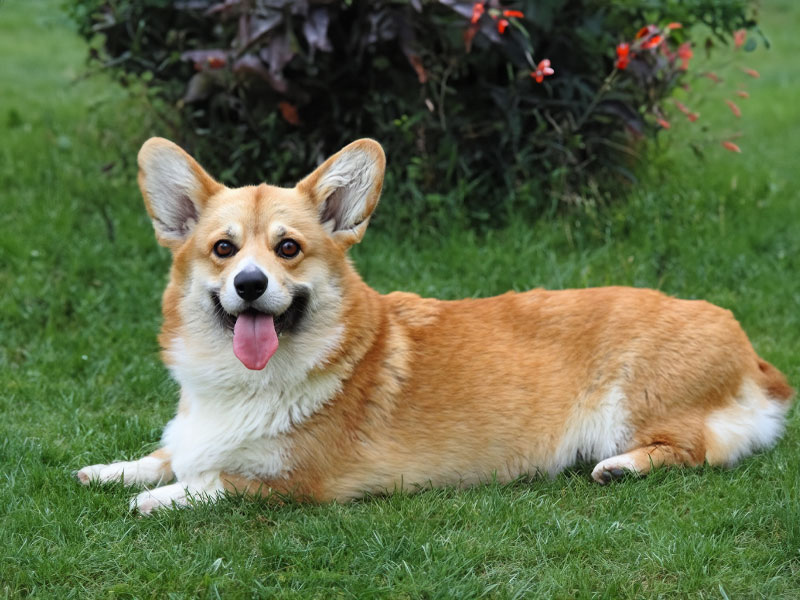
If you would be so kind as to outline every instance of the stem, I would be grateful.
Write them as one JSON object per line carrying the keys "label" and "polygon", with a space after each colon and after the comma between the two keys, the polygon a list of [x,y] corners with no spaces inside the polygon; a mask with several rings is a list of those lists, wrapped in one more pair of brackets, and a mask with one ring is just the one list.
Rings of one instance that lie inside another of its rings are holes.
{"label": "stem", "polygon": [[600,101],[603,95],[608,92],[617,75],[618,69],[614,68],[612,72],[604,79],[603,83],[591,103],[587,107],[583,113],[576,122],[573,131],[579,130],[588,118],[593,110]]}

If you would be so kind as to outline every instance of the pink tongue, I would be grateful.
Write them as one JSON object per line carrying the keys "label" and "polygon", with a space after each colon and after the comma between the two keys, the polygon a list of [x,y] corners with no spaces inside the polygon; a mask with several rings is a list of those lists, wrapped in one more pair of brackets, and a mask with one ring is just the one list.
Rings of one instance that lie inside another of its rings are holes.
{"label": "pink tongue", "polygon": [[272,316],[261,313],[247,312],[239,314],[234,326],[233,350],[238,359],[250,370],[260,370],[264,368],[279,346]]}

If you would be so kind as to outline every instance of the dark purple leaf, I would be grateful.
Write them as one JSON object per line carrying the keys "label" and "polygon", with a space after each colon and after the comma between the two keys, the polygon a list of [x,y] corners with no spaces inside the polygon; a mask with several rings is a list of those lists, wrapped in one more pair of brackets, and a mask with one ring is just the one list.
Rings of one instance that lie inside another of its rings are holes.
{"label": "dark purple leaf", "polygon": [[183,1],[179,1],[174,3],[174,7],[178,10],[197,11],[204,10],[208,8],[211,0],[185,0]]}
{"label": "dark purple leaf", "polygon": [[267,69],[260,59],[254,54],[247,54],[237,59],[233,66],[233,72],[238,76],[248,75],[258,77],[267,82],[275,90],[281,93],[286,93],[288,89],[288,84],[280,72],[274,73]]}
{"label": "dark purple leaf", "polygon": [[250,19],[247,45],[259,42],[265,36],[277,28],[283,21],[283,14],[279,12],[272,12],[269,16],[263,17],[254,17]]}
{"label": "dark purple leaf", "polygon": [[278,75],[282,76],[283,69],[296,54],[292,49],[289,37],[283,33],[275,36],[269,45],[260,50],[259,55],[262,60],[269,65],[270,71],[273,75]]}
{"label": "dark purple leaf", "polygon": [[[448,7],[465,18],[464,25],[465,29],[469,27],[472,18],[474,2],[465,2],[457,0],[438,0],[440,4]],[[501,35],[497,30],[496,22],[489,17],[485,16],[478,21],[479,31],[495,43],[500,43],[502,39]]]}
{"label": "dark purple leaf", "polygon": [[205,12],[206,15],[210,15],[222,13],[229,13],[233,9],[243,4],[243,0],[224,0],[223,2],[219,2],[207,8]]}
{"label": "dark purple leaf", "polygon": [[309,7],[309,2],[306,0],[297,0],[292,2],[290,1],[292,13],[294,15],[299,15],[297,14],[305,15],[308,13]]}
{"label": "dark purple leaf", "polygon": [[395,39],[398,35],[398,28],[392,13],[388,10],[384,9],[370,14],[368,18],[370,29],[366,37],[366,43],[370,45],[375,44],[381,41],[387,41]]}
{"label": "dark purple leaf", "polygon": [[330,17],[327,8],[321,7],[312,9],[303,25],[303,32],[311,48],[326,52],[332,52],[332,47],[327,35]]}

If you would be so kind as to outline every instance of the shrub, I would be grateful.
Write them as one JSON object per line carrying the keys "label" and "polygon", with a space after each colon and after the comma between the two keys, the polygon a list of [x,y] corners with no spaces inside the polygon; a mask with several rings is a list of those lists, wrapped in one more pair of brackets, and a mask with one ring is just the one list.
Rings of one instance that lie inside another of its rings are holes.
{"label": "shrub", "polygon": [[[82,34],[93,41],[92,57],[113,69],[122,82],[138,77],[161,104],[170,135],[193,151],[206,166],[228,183],[292,183],[328,154],[360,135],[374,137],[383,143],[389,156],[391,185],[401,200],[381,211],[401,220],[416,220],[425,215],[446,220],[465,214],[472,222],[501,220],[506,208],[522,205],[534,216],[554,198],[569,199],[588,186],[603,190],[633,176],[630,170],[640,138],[658,131],[661,105],[682,79],[681,61],[673,54],[678,44],[688,42],[693,26],[702,24],[716,40],[727,44],[734,29],[753,26],[749,0],[628,0],[529,0],[503,6],[495,1],[478,3],[455,0],[302,0],[68,0]],[[621,64],[614,48],[627,39],[636,56]],[[635,36],[642,24],[662,24],[657,28]],[[646,44],[659,34],[670,37],[647,49]],[[664,23],[681,22],[682,29],[666,30]],[[546,76],[547,58],[556,76]]]}

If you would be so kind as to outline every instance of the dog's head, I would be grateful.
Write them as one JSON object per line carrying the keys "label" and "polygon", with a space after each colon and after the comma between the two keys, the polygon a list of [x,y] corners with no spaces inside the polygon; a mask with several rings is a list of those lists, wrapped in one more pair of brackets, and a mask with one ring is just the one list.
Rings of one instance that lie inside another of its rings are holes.
{"label": "dog's head", "polygon": [[161,138],[150,138],[139,151],[139,184],[159,242],[173,251],[173,270],[165,301],[177,305],[164,310],[174,312],[180,328],[189,329],[199,338],[213,336],[230,344],[235,355],[249,369],[262,370],[280,345],[279,338],[308,327],[315,311],[335,311],[341,300],[340,282],[347,265],[346,250],[361,239],[380,196],[385,165],[384,151],[377,142],[367,139],[357,140],[331,157],[292,189],[263,185],[231,189],[217,182],[189,155],[173,143]]}

